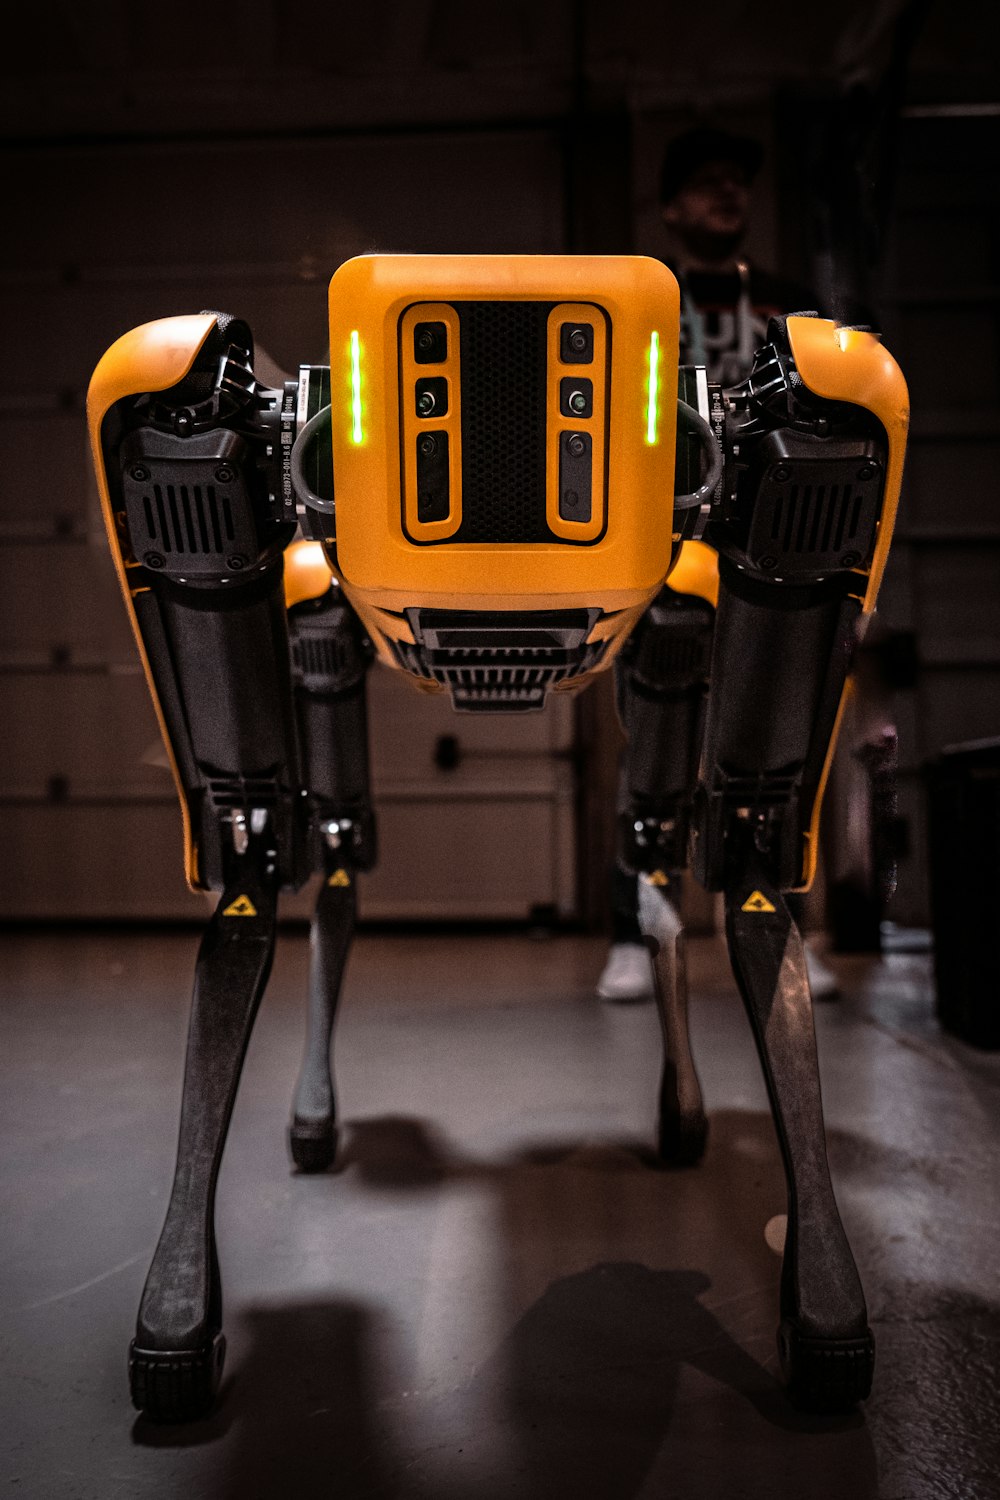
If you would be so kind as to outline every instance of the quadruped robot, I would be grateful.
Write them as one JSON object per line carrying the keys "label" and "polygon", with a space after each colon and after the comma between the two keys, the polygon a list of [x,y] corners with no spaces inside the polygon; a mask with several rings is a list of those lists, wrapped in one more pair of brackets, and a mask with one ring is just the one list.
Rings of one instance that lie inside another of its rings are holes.
{"label": "quadruped robot", "polygon": [[280,390],[257,381],[249,326],[221,312],[166,318],[127,332],[101,359],[89,388],[89,425],[110,543],[178,789],[189,884],[220,895],[197,956],[174,1186],[129,1350],[133,1403],[155,1420],[186,1421],[210,1409],[224,1362],[220,1275],[213,1228],[216,1179],[247,1042],[272,961],[278,893],[321,875],[312,933],[307,1039],[290,1136],[294,1162],[307,1173],[330,1165],[337,1141],[329,1046],[355,915],[355,875],[374,864],[376,845],[368,778],[365,680],[374,657],[467,712],[529,712],[615,665],[618,710],[627,736],[619,819],[621,864],[644,876],[643,921],[654,962],[665,1055],[659,1103],[658,1154],[665,1163],[693,1164],[705,1148],[706,1122],[690,1050],[678,929],[664,891],[681,869],[724,896],[728,947],[764,1071],[788,1184],[788,1229],[781,1276],[779,1351],[791,1398],[814,1411],[844,1411],[869,1393],[875,1353],[862,1288],[836,1206],[828,1170],[809,990],[800,936],[783,896],[810,884],[816,864],[819,811],[856,642],[877,599],[898,501],[907,423],[906,383],[876,336],[806,314],[773,320],[746,382],[723,391],[698,368],[678,368],[679,288],[667,268],[649,258],[365,256],[343,264],[329,284],[330,367],[306,367]]}

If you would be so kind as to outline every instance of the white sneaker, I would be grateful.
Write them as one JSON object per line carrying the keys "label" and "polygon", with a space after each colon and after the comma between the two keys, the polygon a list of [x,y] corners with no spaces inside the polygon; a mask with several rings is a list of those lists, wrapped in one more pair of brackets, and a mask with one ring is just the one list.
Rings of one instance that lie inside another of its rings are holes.
{"label": "white sneaker", "polygon": [[597,995],[604,999],[618,1001],[638,1000],[652,998],[654,993],[654,982],[650,955],[644,945],[636,943],[618,943],[611,946],[606,963],[597,984]]}
{"label": "white sneaker", "polygon": [[811,994],[813,1001],[833,1000],[840,995],[840,985],[836,976],[814,950],[810,942],[806,941],[804,945],[805,959]]}

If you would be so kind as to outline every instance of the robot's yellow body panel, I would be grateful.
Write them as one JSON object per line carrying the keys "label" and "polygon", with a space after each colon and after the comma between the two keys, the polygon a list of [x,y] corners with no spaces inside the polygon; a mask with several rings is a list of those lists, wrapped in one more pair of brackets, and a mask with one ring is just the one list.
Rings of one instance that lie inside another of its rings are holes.
{"label": "robot's yellow body panel", "polygon": [[698,541],[682,542],[675,564],[668,577],[668,585],[674,592],[699,597],[714,607],[718,604],[719,586],[719,573],[718,556],[712,548]]}
{"label": "robot's yellow body panel", "polygon": [[[859,592],[866,617],[874,611],[891,543],[901,486],[909,418],[908,388],[898,364],[870,332],[839,327],[830,320],[792,317],[787,320],[789,341],[798,371],[808,389],[821,398],[858,405],[878,417],[889,441],[886,479],[876,544],[869,569],[859,574]],[[850,678],[845,685],[804,839],[802,890],[811,888],[817,869],[822,807],[846,706],[853,687]]]}
{"label": "robot's yellow body panel", "polygon": [[[617,639],[659,589],[671,562],[679,297],[676,280],[660,262],[640,257],[387,257],[361,257],[340,267],[330,284],[331,418],[337,512],[334,569],[385,660],[399,664],[385,640],[413,643],[405,611],[414,608],[517,612],[592,608],[600,613],[589,640]],[[424,415],[419,404],[436,401]]]}
{"label": "robot's yellow body panel", "polygon": [[102,450],[102,423],[116,403],[144,392],[168,390],[186,377],[216,320],[210,313],[157,320],[129,331],[114,343],[100,360],[89,385],[87,407],[89,434],[105,525],[113,559],[180,802],[182,816],[185,878],[193,890],[199,889],[196,846],[192,834],[189,805],[154,676],[133,605],[133,594],[148,586],[129,545],[123,518],[114,512]]}
{"label": "robot's yellow body panel", "polygon": [[321,543],[313,541],[299,540],[291,544],[285,555],[284,582],[284,593],[286,608],[291,609],[299,604],[321,598],[329,589],[333,576],[332,570]]}
{"label": "robot's yellow body panel", "polygon": [[791,316],[787,320],[789,341],[796,366],[805,386],[815,395],[835,402],[849,402],[870,412],[880,421],[888,439],[888,458],[881,515],[874,554],[867,575],[863,605],[866,615],[874,610],[888,555],[900,495],[909,418],[909,399],[906,381],[897,363],[874,335],[860,329],[840,328],[830,320]]}

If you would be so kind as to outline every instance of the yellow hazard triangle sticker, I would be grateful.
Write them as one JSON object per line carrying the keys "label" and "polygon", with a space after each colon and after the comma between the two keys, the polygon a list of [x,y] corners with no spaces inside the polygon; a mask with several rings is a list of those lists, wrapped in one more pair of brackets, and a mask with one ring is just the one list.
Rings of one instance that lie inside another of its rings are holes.
{"label": "yellow hazard triangle sticker", "polygon": [[351,883],[351,879],[347,872],[342,868],[338,868],[327,880],[327,885],[333,887],[349,887]]}
{"label": "yellow hazard triangle sticker", "polygon": [[257,915],[257,910],[248,896],[240,895],[224,910],[223,915],[229,917],[251,917]]}
{"label": "yellow hazard triangle sticker", "polygon": [[762,913],[774,913],[776,909],[770,901],[758,890],[754,890],[740,909],[745,912]]}

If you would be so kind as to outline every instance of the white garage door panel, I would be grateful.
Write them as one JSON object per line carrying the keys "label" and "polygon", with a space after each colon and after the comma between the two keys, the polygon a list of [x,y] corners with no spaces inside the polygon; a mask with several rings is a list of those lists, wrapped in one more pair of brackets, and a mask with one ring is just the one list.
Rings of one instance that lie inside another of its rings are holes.
{"label": "white garage door panel", "polygon": [[4,808],[6,854],[0,865],[0,911],[4,918],[114,919],[203,919],[211,904],[188,891],[183,874],[182,824],[175,799],[162,804],[81,806],[48,804]]}
{"label": "white garage door panel", "polygon": [[[505,801],[427,799],[382,802],[377,808],[381,857],[376,871],[359,879],[360,912],[369,919],[524,919],[536,905],[555,907],[565,915],[574,908],[573,811],[571,798],[511,798]],[[5,807],[6,856],[0,868],[0,919],[204,920],[212,908],[213,898],[190,893],[183,879],[181,820],[175,801],[161,803],[88,805],[46,804]],[[282,917],[309,917],[316,896],[313,884],[299,895],[281,898]]]}
{"label": "white garage door panel", "polygon": [[85,673],[12,674],[3,681],[6,705],[5,747],[0,766],[0,796],[43,796],[53,777],[65,781],[70,797],[102,797],[171,796],[173,784],[144,675],[137,662],[133,670],[109,674]]}
{"label": "white garage door panel", "polygon": [[0,550],[0,660],[5,665],[40,665],[49,659],[54,648],[65,648],[73,662],[103,665],[109,663],[131,665],[136,659],[134,640],[122,594],[106,545],[83,543],[51,544],[9,545]]}
{"label": "white garage door panel", "polygon": [[361,880],[361,915],[373,918],[441,918],[524,919],[535,905],[553,905],[566,915],[574,906],[573,811],[571,799],[542,798],[530,800],[513,797],[506,801],[406,800],[379,803],[380,867]]}
{"label": "white garage door panel", "polygon": [[434,772],[436,747],[441,736],[452,736],[458,741],[459,769],[469,775],[481,756],[511,753],[517,756],[554,754],[569,748],[573,734],[573,706],[570,698],[553,695],[547,707],[537,714],[494,714],[456,713],[447,694],[429,695],[421,692],[400,672],[376,664],[369,676],[370,742],[374,778],[378,786],[423,779]]}

